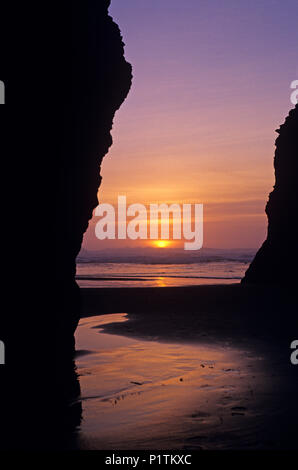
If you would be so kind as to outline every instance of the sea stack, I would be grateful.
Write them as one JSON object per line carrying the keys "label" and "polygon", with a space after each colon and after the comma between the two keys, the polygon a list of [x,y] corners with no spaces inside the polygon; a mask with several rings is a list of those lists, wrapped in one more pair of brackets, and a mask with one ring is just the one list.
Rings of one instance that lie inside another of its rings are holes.
{"label": "sea stack", "polygon": [[259,250],[243,278],[242,283],[277,284],[284,284],[296,281],[297,257],[297,250],[296,246],[297,236],[297,223],[296,219],[298,204],[298,185],[297,181],[298,169],[298,104],[290,111],[288,116],[284,122],[277,131],[276,148],[274,160],[275,178],[275,183],[273,191],[269,194],[269,199],[266,206],[266,212],[268,219],[268,229],[267,238]]}

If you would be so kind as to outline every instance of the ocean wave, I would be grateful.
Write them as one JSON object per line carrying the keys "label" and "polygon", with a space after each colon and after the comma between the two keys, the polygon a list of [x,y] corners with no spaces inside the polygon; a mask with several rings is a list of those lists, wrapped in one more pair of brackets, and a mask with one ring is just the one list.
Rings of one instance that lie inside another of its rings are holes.
{"label": "ocean wave", "polygon": [[144,278],[137,275],[133,276],[127,277],[106,277],[84,276],[76,276],[76,280],[85,281],[149,281],[161,279],[169,279],[173,278],[178,279],[210,279],[235,280],[239,280],[243,278],[240,276],[193,276],[171,275],[160,275],[152,276],[148,275]]}

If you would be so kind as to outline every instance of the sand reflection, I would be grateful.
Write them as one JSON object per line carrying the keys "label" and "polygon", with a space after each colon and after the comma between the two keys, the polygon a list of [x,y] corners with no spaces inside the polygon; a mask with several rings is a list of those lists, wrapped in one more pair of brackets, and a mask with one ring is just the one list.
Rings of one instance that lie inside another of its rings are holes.
{"label": "sand reflection", "polygon": [[79,438],[81,446],[86,449],[151,449],[181,448],[198,449],[239,447],[258,447],[257,429],[260,425],[264,411],[264,404],[271,387],[270,380],[264,381],[264,358],[255,356],[249,351],[236,349],[227,345],[200,344],[196,345],[161,343],[154,340],[146,341],[102,333],[100,328],[105,323],[125,321],[125,314],[99,316],[81,320],[77,333],[77,349],[85,353],[77,356],[77,365],[82,389],[83,419]]}

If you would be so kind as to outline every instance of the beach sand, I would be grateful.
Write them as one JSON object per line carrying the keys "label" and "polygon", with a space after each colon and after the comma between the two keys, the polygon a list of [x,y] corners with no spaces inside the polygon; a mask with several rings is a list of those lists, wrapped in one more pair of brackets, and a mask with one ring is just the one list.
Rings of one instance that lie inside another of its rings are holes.
{"label": "beach sand", "polygon": [[78,447],[82,449],[179,449],[202,450],[237,449],[297,449],[296,429],[298,422],[297,398],[298,382],[298,368],[290,363],[290,343],[298,337],[296,300],[292,289],[236,285],[226,286],[208,286],[165,288],[113,289],[82,289],[83,317],[77,331],[77,364],[82,393],[83,419],[78,438]]}

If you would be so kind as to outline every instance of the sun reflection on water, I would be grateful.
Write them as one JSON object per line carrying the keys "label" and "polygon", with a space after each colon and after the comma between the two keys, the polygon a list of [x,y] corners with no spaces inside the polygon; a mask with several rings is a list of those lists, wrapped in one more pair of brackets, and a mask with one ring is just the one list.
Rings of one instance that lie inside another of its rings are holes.
{"label": "sun reflection on water", "polygon": [[[231,347],[211,344],[178,344],[157,342],[153,336],[147,341],[102,333],[103,324],[114,322],[126,321],[126,314],[95,316],[82,320],[76,335],[77,349],[84,349],[85,354],[79,355],[76,360],[81,383],[83,410],[83,420],[80,432],[80,441],[83,448],[91,449],[166,448],[178,448],[187,445],[208,448],[208,442],[212,442],[214,448],[214,440],[218,434],[225,435],[226,432],[239,434],[243,420],[251,426],[252,417],[256,419],[258,408],[252,388],[262,383],[261,358],[254,357],[246,352]],[[193,439],[200,434],[205,435],[204,439]]]}

